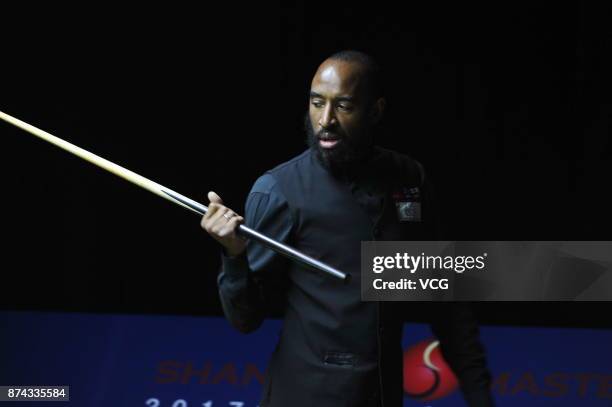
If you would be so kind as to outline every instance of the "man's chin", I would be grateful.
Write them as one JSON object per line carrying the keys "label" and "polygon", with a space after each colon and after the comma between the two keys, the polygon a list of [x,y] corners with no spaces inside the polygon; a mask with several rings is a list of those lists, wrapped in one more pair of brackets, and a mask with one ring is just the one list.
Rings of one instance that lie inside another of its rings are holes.
{"label": "man's chin", "polygon": [[323,164],[326,168],[333,170],[339,170],[341,171],[347,169],[352,165],[354,161],[351,154],[343,150],[340,146],[336,146],[332,148],[324,148],[319,144],[315,145],[315,150],[319,159]]}
{"label": "man's chin", "polygon": [[317,158],[324,166],[334,173],[341,173],[350,172],[352,167],[358,161],[359,153],[353,150],[344,138],[339,138],[332,146],[332,143],[327,144],[322,142],[323,140],[318,137],[311,132],[307,130],[307,143],[311,149],[315,152]]}

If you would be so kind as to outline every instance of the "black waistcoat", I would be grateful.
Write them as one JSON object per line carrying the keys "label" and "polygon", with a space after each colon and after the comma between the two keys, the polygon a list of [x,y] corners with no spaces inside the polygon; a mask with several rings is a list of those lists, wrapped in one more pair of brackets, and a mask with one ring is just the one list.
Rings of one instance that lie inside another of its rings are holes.
{"label": "black waistcoat", "polygon": [[[266,377],[262,406],[281,407],[295,406],[340,407],[379,406],[394,407],[402,406],[402,352],[401,347],[402,315],[397,304],[360,301],[360,242],[372,240],[416,240],[425,238],[426,223],[399,221],[392,194],[398,189],[421,187],[423,175],[419,164],[408,157],[391,151],[376,148],[373,155],[353,180],[341,180],[331,175],[321,164],[311,150],[268,172],[273,176],[289,205],[295,226],[290,243],[299,250],[353,276],[348,284],[293,263],[289,266],[287,300],[283,328]],[[423,207],[422,216],[427,216],[428,207]]]}

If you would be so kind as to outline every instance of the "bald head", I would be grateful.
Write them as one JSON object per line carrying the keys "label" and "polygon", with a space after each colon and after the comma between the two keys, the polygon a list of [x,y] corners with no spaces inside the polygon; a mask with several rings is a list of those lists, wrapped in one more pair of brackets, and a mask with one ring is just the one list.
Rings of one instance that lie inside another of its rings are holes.
{"label": "bald head", "polygon": [[331,55],[325,62],[332,60],[350,63],[361,68],[359,74],[361,74],[365,89],[371,99],[376,99],[384,96],[383,92],[382,77],[380,68],[376,61],[370,56],[362,52],[351,50],[344,50]]}
{"label": "bald head", "polygon": [[315,74],[311,83],[311,91],[323,95],[333,95],[342,98],[356,100],[360,102],[365,102],[369,99],[368,90],[368,82],[362,65],[358,63],[331,59],[327,59],[320,65]]}

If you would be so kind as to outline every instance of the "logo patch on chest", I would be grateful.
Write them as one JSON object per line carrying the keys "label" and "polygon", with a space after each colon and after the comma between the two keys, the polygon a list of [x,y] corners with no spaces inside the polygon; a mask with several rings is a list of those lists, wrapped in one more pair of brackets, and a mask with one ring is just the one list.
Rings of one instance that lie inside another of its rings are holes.
{"label": "logo patch on chest", "polygon": [[392,194],[392,198],[395,204],[398,220],[402,222],[420,222],[422,217],[421,212],[421,194],[418,187],[407,188],[409,187],[403,187],[395,190]]}

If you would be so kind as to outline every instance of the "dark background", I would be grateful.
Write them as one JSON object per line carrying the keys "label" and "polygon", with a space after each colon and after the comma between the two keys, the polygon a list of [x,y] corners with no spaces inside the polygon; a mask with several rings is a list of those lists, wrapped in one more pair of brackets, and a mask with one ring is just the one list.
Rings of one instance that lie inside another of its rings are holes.
{"label": "dark background", "polygon": [[[413,155],[424,164],[435,185],[444,220],[445,239],[504,240],[612,240],[609,193],[611,168],[610,117],[612,110],[612,33],[609,10],[599,6],[464,6],[365,5],[344,8],[325,3],[265,9],[235,5],[193,8],[108,8],[35,9],[8,11],[1,16],[5,48],[1,65],[0,109],[204,203],[207,190],[213,189],[239,211],[254,180],[266,170],[304,150],[302,123],[310,80],[320,61],[337,50],[352,48],[372,53],[386,70],[388,109],[379,144]],[[2,308],[103,312],[221,315],[215,281],[219,263],[219,247],[201,230],[196,216],[9,125],[0,122],[2,141]],[[612,327],[609,303],[491,303],[477,306],[484,323]],[[410,319],[418,321],[427,316],[411,314]]]}

